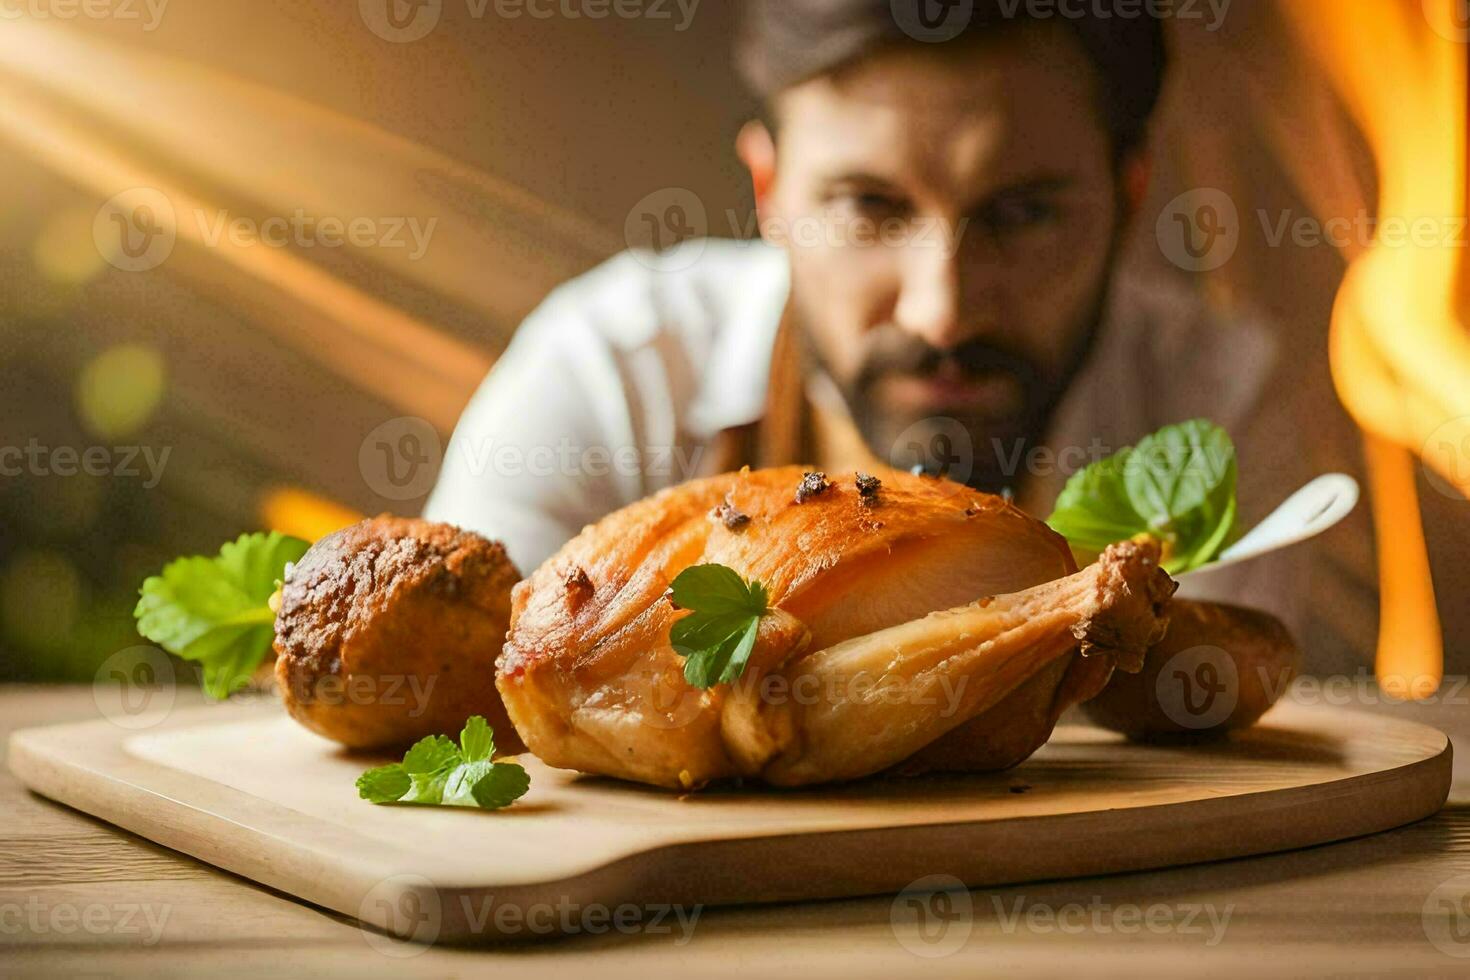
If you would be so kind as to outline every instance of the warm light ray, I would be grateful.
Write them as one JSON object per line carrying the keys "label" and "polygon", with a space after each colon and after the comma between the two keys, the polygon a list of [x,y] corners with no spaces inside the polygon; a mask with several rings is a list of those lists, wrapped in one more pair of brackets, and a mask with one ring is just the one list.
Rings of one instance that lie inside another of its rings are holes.
{"label": "warm light ray", "polygon": [[416,257],[410,249],[347,245],[340,250],[459,302],[493,326],[486,348],[498,347],[518,318],[560,280],[616,248],[607,232],[514,186],[417,144],[284,93],[209,68],[73,28],[68,22],[8,20],[0,41],[0,136],[102,201],[133,187],[153,188],[169,200],[174,214],[158,216],[177,231],[179,243],[167,266],[210,289],[281,341],[398,408],[448,430],[492,363],[489,350],[457,339],[314,260],[321,251],[235,242],[219,233],[220,221],[243,215],[383,220],[416,219],[433,230],[425,251]]}
{"label": "warm light ray", "polygon": [[[262,323],[288,343],[363,387],[380,393],[406,411],[413,412],[446,429],[452,426],[461,408],[492,362],[487,354],[439,332],[393,306],[377,300],[287,250],[235,244],[225,238],[207,246],[194,223],[174,221],[181,247],[168,261],[230,266],[257,284],[285,295],[296,305],[332,325],[329,332],[314,330],[312,317]],[[205,203],[73,125],[57,119],[18,91],[0,87],[0,136],[23,148],[57,172],[105,197],[120,188],[153,187],[169,199],[176,214],[209,209]]]}
{"label": "warm light ray", "polygon": [[408,249],[361,249],[362,257],[465,303],[508,328],[563,277],[623,246],[602,226],[443,154],[295,96],[201,65],[68,28],[63,22],[7,19],[0,37],[0,70],[49,98],[60,99],[90,116],[88,131],[125,139],[162,170],[186,173],[209,184],[208,203],[286,216],[299,209],[314,216],[408,218],[434,222],[430,253],[414,259]]}

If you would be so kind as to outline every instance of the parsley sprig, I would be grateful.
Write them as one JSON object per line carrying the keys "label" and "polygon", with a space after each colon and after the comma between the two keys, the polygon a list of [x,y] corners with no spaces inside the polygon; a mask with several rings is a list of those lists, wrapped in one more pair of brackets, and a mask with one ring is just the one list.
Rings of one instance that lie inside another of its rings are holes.
{"label": "parsley sprig", "polygon": [[757,637],[760,619],[768,612],[769,594],[759,581],[748,582],[727,566],[711,563],[686,568],[672,582],[672,600],[676,606],[693,611],[673,624],[669,639],[676,652],[685,657],[684,677],[691,686],[703,689],[737,680],[744,671]]}
{"label": "parsley sprig", "polygon": [[185,556],[166,565],[159,574],[145,579],[134,613],[139,633],[173,654],[202,664],[204,690],[212,697],[222,700],[247,682],[273,643],[275,616],[268,603],[290,563],[300,560],[310,543],[278,532],[245,534],[221,547],[218,556]]}
{"label": "parsley sprig", "polygon": [[476,715],[467,719],[458,744],[444,735],[428,736],[408,749],[402,762],[371,769],[361,775],[356,784],[361,798],[377,804],[391,803],[477,807],[483,809],[498,809],[508,805],[525,794],[529,787],[529,777],[523,766],[513,763],[491,761],[494,751],[493,731],[484,717]]}

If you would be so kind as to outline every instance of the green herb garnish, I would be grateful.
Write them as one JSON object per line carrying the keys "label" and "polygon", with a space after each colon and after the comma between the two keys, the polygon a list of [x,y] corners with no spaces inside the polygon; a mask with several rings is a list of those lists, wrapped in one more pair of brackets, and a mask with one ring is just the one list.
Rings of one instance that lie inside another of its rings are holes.
{"label": "green herb garnish", "polygon": [[704,564],[685,569],[673,580],[671,597],[675,606],[693,611],[673,624],[669,639],[676,652],[685,657],[684,678],[694,687],[705,689],[719,683],[731,683],[742,675],[755,644],[760,618],[768,612],[768,592],[759,581],[746,582],[734,570],[719,564]]}
{"label": "green herb garnish", "polygon": [[1212,561],[1229,537],[1236,519],[1237,465],[1234,446],[1223,428],[1201,419],[1163,428],[1133,446],[1084,468],[1069,479],[1048,522],[1083,557],[1096,556],[1110,544],[1146,533],[1164,543],[1164,569],[1176,575]]}
{"label": "green herb garnish", "polygon": [[220,700],[246,683],[273,644],[275,616],[268,603],[289,563],[300,560],[310,543],[278,532],[246,534],[223,545],[216,557],[196,556],[179,558],[165,566],[160,574],[145,579],[134,613],[139,633],[175,655],[202,664],[204,691]]}
{"label": "green herb garnish", "polygon": [[525,794],[529,787],[529,776],[519,764],[491,761],[494,751],[493,733],[485,718],[477,715],[468,719],[461,734],[458,747],[448,736],[437,735],[424,738],[409,749],[401,762],[369,770],[359,777],[356,784],[361,798],[377,804],[394,803],[478,807],[482,809],[497,809],[508,805]]}

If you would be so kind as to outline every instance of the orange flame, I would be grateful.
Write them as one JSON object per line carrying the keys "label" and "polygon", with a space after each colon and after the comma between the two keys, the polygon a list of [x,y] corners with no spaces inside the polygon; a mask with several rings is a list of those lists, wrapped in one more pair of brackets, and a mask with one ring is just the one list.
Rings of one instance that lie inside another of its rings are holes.
{"label": "orange flame", "polygon": [[[1379,173],[1378,234],[1370,248],[1351,258],[1334,310],[1330,339],[1331,366],[1339,396],[1364,432],[1378,550],[1381,614],[1376,670],[1381,686],[1401,697],[1424,697],[1436,691],[1443,674],[1443,644],[1419,507],[1414,454],[1447,483],[1470,497],[1470,335],[1466,328],[1466,161],[1466,64],[1470,27],[1454,17],[1463,0],[1406,0],[1345,5],[1331,0],[1294,0],[1281,8],[1304,48],[1312,52],[1369,143]],[[1391,224],[1401,230],[1424,228],[1426,234],[1405,233],[1388,242],[1384,232]]]}

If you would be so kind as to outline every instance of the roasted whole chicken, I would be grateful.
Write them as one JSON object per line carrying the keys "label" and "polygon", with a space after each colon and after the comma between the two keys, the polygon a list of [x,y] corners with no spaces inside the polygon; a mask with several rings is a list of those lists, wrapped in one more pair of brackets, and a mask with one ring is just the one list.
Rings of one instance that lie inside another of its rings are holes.
{"label": "roasted whole chicken", "polygon": [[[1101,691],[1115,666],[1137,671],[1147,648],[1163,636],[1174,582],[1159,568],[1157,546],[1145,541],[1113,545],[1093,564],[1079,572],[1064,539],[1004,500],[947,481],[890,470],[833,480],[792,467],[729,474],[682,485],[631,505],[588,527],[513,592],[509,631],[495,681],[513,723],[529,750],[551,765],[684,790],[731,777],[794,786],[845,780],[885,771],[984,771],[1014,766],[1044,743],[1064,709]],[[737,681],[702,689],[690,685],[668,635],[683,612],[670,602],[670,583],[686,567],[718,562],[763,585],[770,596],[748,664]]]}

